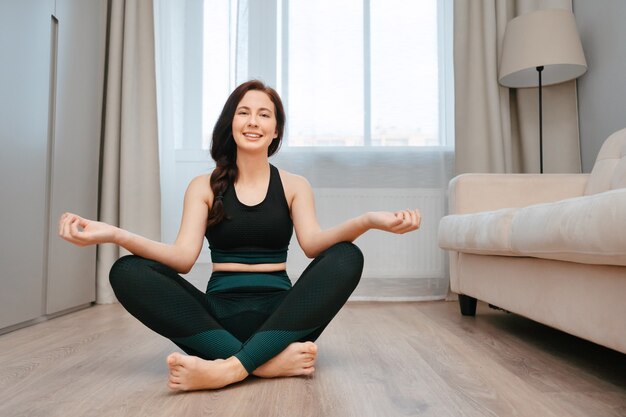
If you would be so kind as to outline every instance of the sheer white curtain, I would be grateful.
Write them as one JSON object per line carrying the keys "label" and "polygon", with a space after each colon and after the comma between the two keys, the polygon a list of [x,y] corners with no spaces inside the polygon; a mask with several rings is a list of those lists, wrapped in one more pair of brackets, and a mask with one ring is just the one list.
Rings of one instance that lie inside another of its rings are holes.
{"label": "sheer white curtain", "polygon": [[[322,226],[327,227],[369,210],[393,210],[418,206],[424,215],[421,231],[401,236],[372,231],[357,240],[366,258],[363,278],[353,297],[363,299],[410,300],[446,298],[448,277],[444,253],[438,248],[436,238],[439,219],[445,214],[447,184],[452,175],[454,162],[452,130],[452,13],[450,0],[432,0],[436,18],[434,41],[436,63],[425,70],[408,58],[420,60],[412,48],[430,39],[411,39],[401,33],[388,33],[380,16],[382,11],[391,7],[390,18],[401,16],[410,1],[355,0],[341,3],[343,8],[354,7],[363,19],[355,22],[355,32],[335,24],[321,29],[312,15],[306,29],[318,45],[297,39],[296,29],[307,23],[300,15],[314,12],[301,8],[302,3],[283,0],[247,0],[214,2],[198,0],[175,2],[156,0],[158,82],[163,194],[163,234],[166,241],[175,239],[182,209],[182,198],[187,183],[193,176],[210,172],[212,165],[207,149],[212,125],[228,94],[237,84],[250,78],[260,78],[277,89],[283,98],[287,111],[287,132],[283,149],[270,161],[282,169],[305,176],[314,188],[319,219]],[[208,252],[204,251],[188,279],[200,288],[205,287],[210,271]],[[293,281],[309,263],[294,240],[290,248],[288,271]],[[322,38],[329,37],[345,47],[344,51],[330,52]],[[425,108],[420,95],[434,94],[434,109]],[[314,8],[337,8],[336,3],[315,2]],[[397,79],[402,72],[415,74],[415,78]],[[380,55],[385,50],[393,51],[392,58],[383,59]],[[203,61],[205,70],[204,80],[197,72]],[[190,99],[204,89],[204,99]],[[199,16],[204,16],[204,29],[200,28]],[[385,32],[387,36],[367,36]],[[428,71],[435,75],[426,80]],[[418,141],[421,146],[408,146]]]}

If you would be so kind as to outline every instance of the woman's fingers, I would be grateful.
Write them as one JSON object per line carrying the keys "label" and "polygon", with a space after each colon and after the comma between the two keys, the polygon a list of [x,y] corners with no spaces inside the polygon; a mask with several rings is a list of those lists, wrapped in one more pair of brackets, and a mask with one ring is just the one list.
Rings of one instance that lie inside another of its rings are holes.
{"label": "woman's fingers", "polygon": [[412,225],[414,228],[414,230],[419,228],[421,221],[421,216],[419,210],[415,209],[410,211],[411,213],[412,221]]}
{"label": "woman's fingers", "polygon": [[75,217],[76,218],[73,218],[70,224],[70,232],[72,236],[76,238],[80,236],[80,232],[78,228],[79,220],[80,222],[79,218]]}
{"label": "woman's fingers", "polygon": [[411,218],[411,230],[416,230],[420,227],[421,221],[421,215],[418,209],[413,209],[415,210],[410,210]]}
{"label": "woman's fingers", "polygon": [[80,227],[84,229],[90,222],[90,221],[79,216],[78,219],[79,219],[78,224]]}
{"label": "woman's fingers", "polygon": [[66,238],[71,238],[71,235],[70,230],[72,218],[71,216],[68,216],[65,220],[63,229],[63,233]]}
{"label": "woman's fingers", "polygon": [[64,230],[64,226],[67,218],[67,213],[64,213],[61,217],[59,221],[58,227],[58,231],[59,235],[62,235]]}
{"label": "woman's fingers", "polygon": [[75,219],[72,215],[67,217],[64,229],[64,237],[71,242],[76,244],[78,243],[73,233],[72,226]]}
{"label": "woman's fingers", "polygon": [[418,209],[414,210],[407,209],[394,213],[396,217],[402,220],[395,227],[393,231],[396,233],[401,234],[418,229],[420,225],[421,221],[421,216]]}
{"label": "woman's fingers", "polygon": [[405,233],[416,229],[416,223],[417,219],[416,214],[413,210],[407,209],[405,211],[406,215],[405,220],[406,218],[405,227],[403,231]]}
{"label": "woman's fingers", "polygon": [[64,220],[66,215],[64,213],[60,218],[58,224],[58,233],[61,237],[62,236]]}
{"label": "woman's fingers", "polygon": [[80,217],[81,216],[76,216],[73,220],[71,224],[71,232],[72,236],[77,244],[84,246],[94,243],[92,234],[83,229],[88,225],[89,221]]}
{"label": "woman's fingers", "polygon": [[64,213],[61,217],[59,224],[59,234],[63,236],[68,236],[68,227],[73,217],[74,216],[70,213]]}
{"label": "woman's fingers", "polygon": [[82,230],[78,229],[84,227],[88,221],[72,213],[64,213],[61,217],[59,223],[59,233],[60,237],[76,245],[83,246],[87,244]]}

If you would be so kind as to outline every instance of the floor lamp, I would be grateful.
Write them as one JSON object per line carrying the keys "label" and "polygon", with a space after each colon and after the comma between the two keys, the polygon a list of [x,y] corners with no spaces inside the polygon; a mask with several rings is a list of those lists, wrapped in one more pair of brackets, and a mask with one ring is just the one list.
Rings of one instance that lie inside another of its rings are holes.
{"label": "floor lamp", "polygon": [[587,66],[573,13],[566,10],[540,10],[519,16],[509,21],[506,27],[500,64],[499,81],[501,85],[512,88],[538,87],[539,107],[539,135],[540,157],[540,172],[543,173],[543,135],[542,86],[546,86],[556,84],[574,79],[586,72]]}

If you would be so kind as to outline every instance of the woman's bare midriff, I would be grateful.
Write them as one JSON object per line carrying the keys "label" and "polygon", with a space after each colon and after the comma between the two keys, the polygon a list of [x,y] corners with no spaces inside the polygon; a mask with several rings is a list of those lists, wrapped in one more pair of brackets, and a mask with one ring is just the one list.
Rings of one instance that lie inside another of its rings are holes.
{"label": "woman's bare midriff", "polygon": [[271,272],[282,271],[286,270],[286,263],[260,264],[252,264],[230,263],[213,263],[213,272]]}

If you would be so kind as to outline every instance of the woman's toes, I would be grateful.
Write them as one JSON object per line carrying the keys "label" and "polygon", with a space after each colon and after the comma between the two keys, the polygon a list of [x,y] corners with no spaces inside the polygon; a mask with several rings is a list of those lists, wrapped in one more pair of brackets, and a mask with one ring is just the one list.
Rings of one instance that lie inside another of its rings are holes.
{"label": "woman's toes", "polygon": [[180,377],[174,377],[170,375],[168,379],[168,386],[173,389],[175,387],[179,389],[180,389],[181,379]]}
{"label": "woman's toes", "polygon": [[315,343],[311,342],[305,342],[305,347],[304,345],[305,351],[306,352],[315,355],[317,352],[317,346]]}
{"label": "woman's toes", "polygon": [[177,365],[181,365],[181,360],[182,356],[179,352],[174,352],[167,356],[167,362],[168,366],[172,367]]}

